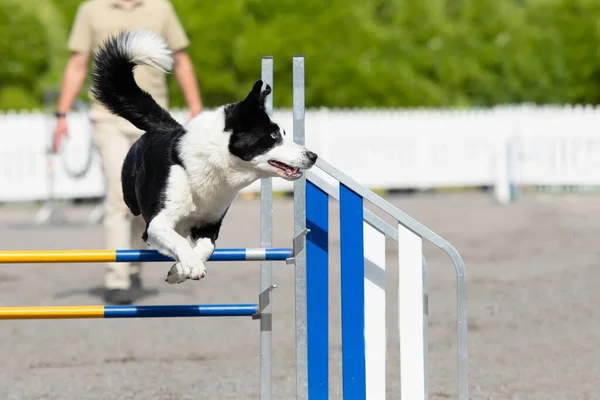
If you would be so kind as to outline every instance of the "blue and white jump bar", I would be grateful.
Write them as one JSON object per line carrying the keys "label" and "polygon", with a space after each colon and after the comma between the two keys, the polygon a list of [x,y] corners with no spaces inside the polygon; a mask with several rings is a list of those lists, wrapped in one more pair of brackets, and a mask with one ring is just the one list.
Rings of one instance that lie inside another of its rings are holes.
{"label": "blue and white jump bar", "polygon": [[[21,250],[19,251],[0,251],[0,264],[29,263],[83,263],[106,262],[158,262],[175,261],[171,258],[166,256],[154,250]],[[289,248],[221,248],[214,251],[208,261],[285,261],[293,256],[293,250]]]}

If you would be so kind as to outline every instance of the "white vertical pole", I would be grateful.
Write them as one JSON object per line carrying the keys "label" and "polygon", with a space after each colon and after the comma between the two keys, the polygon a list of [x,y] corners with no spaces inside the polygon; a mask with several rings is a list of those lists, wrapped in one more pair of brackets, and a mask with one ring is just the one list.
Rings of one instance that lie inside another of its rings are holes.
{"label": "white vertical pole", "polygon": [[[272,397],[272,308],[270,301],[261,311],[260,326],[260,400],[270,400]],[[273,203],[272,182],[272,178],[266,178],[261,180],[261,205],[260,210],[261,226],[260,239],[261,247],[266,248],[272,247],[273,227],[272,221]],[[260,271],[260,290],[261,296],[270,299],[270,294],[266,291],[270,290],[272,283],[272,261],[262,261]],[[273,58],[268,56],[264,56],[261,61],[261,78],[263,81],[263,86],[270,85],[273,91]],[[266,99],[266,111],[270,116],[273,112],[273,92]]]}
{"label": "white vertical pole", "polygon": [[[307,352],[307,323],[306,304],[307,300],[306,289],[306,249],[301,249],[295,257],[295,330],[296,352],[296,400],[308,400],[308,375]],[[296,143],[304,145],[305,141],[305,69],[304,56],[298,54],[292,58],[293,68],[293,138]],[[294,237],[306,230],[306,176],[294,181]]]}
{"label": "white vertical pole", "polygon": [[514,202],[517,200],[518,192],[517,188],[519,183],[517,178],[518,170],[518,159],[517,138],[516,134],[514,134],[509,136],[508,141],[508,153],[507,157],[508,163],[508,180],[510,193],[510,202]]}
{"label": "white vertical pole", "polygon": [[400,224],[398,224],[399,259],[399,317],[401,388],[401,399],[425,400],[425,362],[424,357],[425,351],[423,317],[424,308],[422,260],[422,238]]}
{"label": "white vertical pole", "polygon": [[494,193],[496,201],[501,204],[505,204],[510,203],[511,196],[510,193],[510,188],[508,160],[509,137],[503,137],[497,147],[495,153],[495,176]]}
{"label": "white vertical pole", "polygon": [[428,365],[428,338],[429,316],[429,301],[428,278],[428,269],[426,260],[424,256],[422,256],[422,268],[423,290],[423,326],[424,362],[424,380],[425,394],[424,398],[428,400],[428,374],[429,370]]}
{"label": "white vertical pole", "polygon": [[364,290],[365,305],[364,309],[365,315],[365,341],[366,375],[366,395],[368,400],[386,400],[386,305],[385,282],[385,253],[386,249],[385,240],[385,235],[365,222],[364,227],[364,245],[365,267]]}

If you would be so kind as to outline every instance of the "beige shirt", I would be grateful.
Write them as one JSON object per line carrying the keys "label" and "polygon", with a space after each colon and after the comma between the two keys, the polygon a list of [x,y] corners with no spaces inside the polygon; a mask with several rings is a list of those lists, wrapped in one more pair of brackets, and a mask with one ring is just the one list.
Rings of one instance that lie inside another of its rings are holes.
{"label": "beige shirt", "polygon": [[[172,51],[184,50],[189,44],[189,40],[171,3],[167,0],[135,0],[132,7],[124,7],[119,0],[86,0],[78,7],[68,42],[69,51],[91,55],[104,40],[124,29],[131,30],[143,28],[162,36],[167,40]],[[145,66],[138,66],[134,71],[136,81],[140,87],[150,93],[155,100],[163,107],[168,108],[168,88],[165,74],[153,68]],[[91,104],[92,119],[121,119],[111,114],[90,96]]]}

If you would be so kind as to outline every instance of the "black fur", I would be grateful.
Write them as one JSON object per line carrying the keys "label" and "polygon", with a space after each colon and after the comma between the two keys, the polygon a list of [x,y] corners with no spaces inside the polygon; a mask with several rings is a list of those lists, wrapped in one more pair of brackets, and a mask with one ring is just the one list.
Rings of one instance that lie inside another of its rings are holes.
{"label": "black fur", "polygon": [[202,238],[208,238],[212,241],[213,245],[218,239],[222,222],[228,210],[226,210],[222,217],[218,221],[211,223],[204,224],[193,227],[191,230],[190,236],[193,241],[196,241]]}
{"label": "black fur", "polygon": [[92,83],[91,94],[112,112],[126,119],[139,129],[146,131],[152,130],[161,132],[174,130],[182,127],[167,111],[157,104],[150,94],[139,87],[134,79],[133,69],[136,65],[129,60],[128,55],[123,53],[122,48],[118,45],[119,37],[125,38],[134,33],[124,32],[119,35],[107,39],[99,48],[94,57],[94,68],[91,75]]}
{"label": "black fur", "polygon": [[267,95],[271,93],[271,87],[266,85],[265,90],[261,90],[263,84],[262,80],[258,80],[254,85],[248,96],[242,101],[235,104],[228,105],[225,109],[225,130],[231,132],[229,147],[229,151],[234,155],[245,161],[249,161],[258,155],[263,154],[283,141],[279,131],[279,126],[271,121],[265,109],[265,100]]}
{"label": "black fur", "polygon": [[[134,79],[133,70],[135,66],[122,51],[118,43],[118,35],[109,39],[99,48],[94,57],[94,69],[92,75],[93,86],[91,92],[103,104],[114,113],[126,119],[145,132],[132,146],[127,154],[122,167],[121,179],[124,202],[135,216],[142,214],[147,226],[151,220],[163,206],[163,194],[168,177],[170,166],[174,164],[183,165],[176,149],[181,137],[185,132],[184,128],[146,92],[139,87]],[[146,230],[143,234],[143,240],[148,239]]]}
{"label": "black fur", "polygon": [[[132,213],[137,216],[141,214],[146,222],[146,229],[152,219],[162,208],[164,204],[164,192],[168,178],[170,167],[174,165],[182,165],[176,147],[185,130],[181,128],[174,131],[157,134],[144,134],[134,143],[127,154],[123,164],[121,177],[124,200]],[[145,242],[147,239],[147,231],[145,230],[142,237]]]}

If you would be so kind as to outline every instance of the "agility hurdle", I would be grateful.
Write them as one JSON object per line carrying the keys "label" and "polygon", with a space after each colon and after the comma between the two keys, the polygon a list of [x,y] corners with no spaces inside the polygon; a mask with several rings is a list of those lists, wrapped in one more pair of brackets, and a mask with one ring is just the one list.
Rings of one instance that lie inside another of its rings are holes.
{"label": "agility hurdle", "polygon": [[[268,178],[261,182],[261,224],[260,249],[216,249],[209,261],[261,261],[260,291],[257,304],[218,304],[117,306],[0,307],[0,319],[139,318],[196,317],[249,317],[260,320],[260,400],[270,400],[272,396],[272,315],[270,293],[275,287],[272,281],[272,261],[283,261],[294,266],[295,279],[296,361],[296,399],[329,399],[329,311],[328,307],[329,227],[329,200],[339,201],[341,286],[342,359],[341,368],[344,399],[386,399],[386,346],[385,295],[386,237],[398,242],[399,276],[398,332],[400,341],[401,394],[403,400],[427,400],[427,327],[428,323],[427,264],[422,253],[422,240],[429,241],[446,253],[454,266],[457,280],[457,348],[458,392],[460,400],[468,400],[468,377],[466,275],[464,263],[457,250],[447,241],[322,159],[294,184],[294,239],[292,248],[272,248],[272,181]],[[37,250],[37,251],[0,251],[0,264],[26,263],[113,262],[139,261],[156,262],[173,260],[151,250]],[[305,144],[304,88],[304,56],[293,56],[293,135],[296,142]],[[263,57],[261,74],[264,82],[273,86],[273,57]],[[369,203],[393,218],[396,224],[390,225],[365,207]],[[272,92],[267,98],[267,112],[272,115]]]}
{"label": "agility hurdle", "polygon": [[[0,307],[0,320],[21,319],[54,319],[119,318],[156,318],[179,317],[230,317],[249,316],[259,320],[261,308],[259,304],[214,304],[168,305],[121,306],[57,306],[35,307]],[[20,251],[0,251],[0,264],[59,263],[137,262],[155,262],[176,261],[172,258],[161,254],[154,250],[24,250]],[[221,248],[215,250],[208,261],[259,261],[264,260],[293,262],[294,249],[289,248]],[[268,302],[266,298],[261,298],[262,302]]]}

